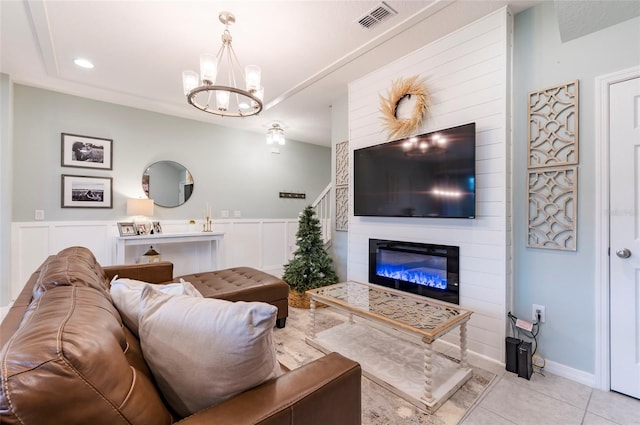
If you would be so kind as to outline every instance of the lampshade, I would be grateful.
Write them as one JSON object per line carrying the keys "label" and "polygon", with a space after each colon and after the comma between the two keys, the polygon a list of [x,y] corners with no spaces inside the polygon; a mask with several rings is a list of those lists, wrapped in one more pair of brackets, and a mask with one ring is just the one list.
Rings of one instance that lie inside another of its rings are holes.
{"label": "lampshade", "polygon": [[132,199],[127,199],[127,215],[134,216],[140,216],[149,217],[153,216],[154,212],[154,201],[150,199]]}

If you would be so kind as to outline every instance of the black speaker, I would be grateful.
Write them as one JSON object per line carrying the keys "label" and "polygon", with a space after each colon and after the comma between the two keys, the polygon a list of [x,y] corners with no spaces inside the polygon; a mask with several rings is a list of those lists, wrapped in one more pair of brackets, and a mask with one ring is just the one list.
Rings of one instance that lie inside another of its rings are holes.
{"label": "black speaker", "polygon": [[530,380],[532,373],[532,344],[529,342],[521,342],[518,346],[518,376]]}
{"label": "black speaker", "polygon": [[506,370],[514,373],[518,373],[518,346],[522,340],[516,338],[510,337],[506,337]]}

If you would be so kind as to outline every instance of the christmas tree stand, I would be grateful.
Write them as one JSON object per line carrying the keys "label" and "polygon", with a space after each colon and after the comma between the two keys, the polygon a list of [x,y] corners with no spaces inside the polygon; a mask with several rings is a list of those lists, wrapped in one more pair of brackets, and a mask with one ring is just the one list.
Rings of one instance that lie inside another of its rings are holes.
{"label": "christmas tree stand", "polygon": [[310,309],[310,299],[306,293],[300,293],[290,289],[288,296],[288,305],[295,308]]}
{"label": "christmas tree stand", "polygon": [[[310,299],[306,293],[300,293],[290,289],[288,297],[288,305],[295,308],[310,309]],[[325,304],[316,301],[316,308],[320,308],[327,307]]]}

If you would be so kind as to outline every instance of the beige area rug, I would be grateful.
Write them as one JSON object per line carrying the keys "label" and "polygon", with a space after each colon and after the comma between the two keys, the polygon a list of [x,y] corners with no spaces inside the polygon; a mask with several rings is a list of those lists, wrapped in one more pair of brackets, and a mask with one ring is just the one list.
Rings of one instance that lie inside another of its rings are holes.
{"label": "beige area rug", "polygon": [[[463,386],[432,415],[421,410],[410,403],[363,376],[362,381],[362,425],[454,425],[459,423],[495,378],[495,374],[480,368],[472,367],[473,375]],[[289,315],[285,329],[274,329],[274,340],[279,361],[291,370],[325,355],[321,352],[304,342],[310,319],[310,310],[289,307]],[[316,331],[327,329],[347,321],[346,317],[328,308],[316,309]]]}

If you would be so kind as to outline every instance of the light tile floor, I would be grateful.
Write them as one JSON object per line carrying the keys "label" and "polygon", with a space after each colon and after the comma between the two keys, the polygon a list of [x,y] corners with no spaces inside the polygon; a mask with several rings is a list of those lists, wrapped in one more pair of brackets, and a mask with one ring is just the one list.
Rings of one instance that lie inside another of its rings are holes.
{"label": "light tile floor", "polygon": [[[640,400],[612,392],[603,391],[545,372],[543,376],[535,372],[529,381],[505,370],[504,367],[470,353],[469,361],[475,365],[496,373],[498,377],[462,421],[460,425],[640,425]],[[438,346],[437,350],[459,359],[459,350],[454,347]],[[279,269],[268,272],[281,277],[283,271]]]}
{"label": "light tile floor", "polygon": [[[535,372],[529,380],[518,377],[516,373],[507,372],[502,365],[468,351],[468,361],[474,365],[495,373],[497,376],[474,406],[461,421],[461,425],[629,425],[640,425],[640,400],[613,392],[602,391],[544,371],[544,376]],[[451,345],[440,344],[436,340],[435,349],[453,357],[459,358],[459,349]]]}
{"label": "light tile floor", "polygon": [[498,374],[496,379],[461,423],[465,425],[568,425],[572,424],[593,425],[615,425],[640,424],[640,400],[615,393],[598,390],[546,372],[542,375],[535,373],[529,381],[505,370],[495,370],[495,366],[491,370]]}

